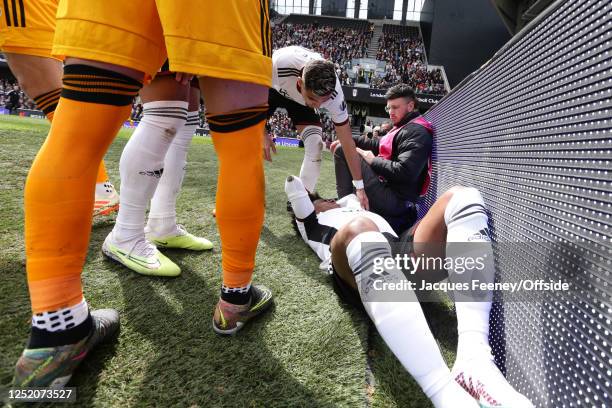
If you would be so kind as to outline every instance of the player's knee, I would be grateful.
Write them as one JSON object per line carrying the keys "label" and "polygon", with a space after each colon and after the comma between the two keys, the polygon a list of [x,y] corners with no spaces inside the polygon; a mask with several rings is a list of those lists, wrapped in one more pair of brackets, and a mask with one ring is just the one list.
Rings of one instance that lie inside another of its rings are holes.
{"label": "player's knee", "polygon": [[451,197],[456,195],[460,195],[470,201],[477,203],[484,204],[482,196],[479,190],[473,187],[468,187],[457,185],[449,189],[445,194],[449,193]]}
{"label": "player's knee", "polygon": [[479,190],[472,187],[458,186],[454,186],[443,194],[440,199],[446,200],[445,217],[445,221],[451,219],[454,214],[469,206],[481,206],[484,210],[485,204],[483,198]]}
{"label": "player's knee", "polygon": [[301,136],[304,144],[305,151],[305,155],[309,157],[320,158],[323,149],[322,134],[322,128],[319,126],[310,125],[305,127],[302,132]]}
{"label": "player's knee", "polygon": [[467,187],[460,185],[455,185],[443,193],[439,198],[439,200],[443,200],[447,203],[454,197],[452,196],[458,195],[465,196],[475,200],[479,203],[483,201],[479,191],[475,188],[471,187]]}
{"label": "player's knee", "polygon": [[[145,124],[159,129],[165,138],[173,139],[176,134],[186,123],[186,116],[176,115],[177,116],[172,115],[160,116],[157,109],[150,112],[145,107],[141,121]],[[169,113],[173,109],[169,108]]]}
{"label": "player's knee", "polygon": [[355,237],[360,234],[364,232],[375,231],[379,231],[377,225],[371,220],[369,218],[360,216],[355,218],[348,223],[343,227],[344,232],[346,236],[346,241],[349,242]]}
{"label": "player's knee", "polygon": [[[267,104],[268,99],[269,87],[253,83],[233,80],[208,77],[199,77],[200,87],[206,103],[206,107],[208,112],[225,113],[241,109]],[[228,95],[240,97],[227,97]]]}
{"label": "player's knee", "polygon": [[320,126],[312,125],[304,127],[301,133],[301,137],[305,145],[311,144],[315,144],[322,139],[322,129]]}
{"label": "player's knee", "polygon": [[53,89],[48,89],[50,86],[39,79],[41,78],[34,75],[21,75],[17,74],[17,80],[22,90],[29,96],[36,97],[45,93]]}
{"label": "player's knee", "polygon": [[460,185],[455,185],[447,190],[441,195],[438,198],[438,200],[442,200],[447,203],[448,203],[455,193],[460,192],[464,187]]}

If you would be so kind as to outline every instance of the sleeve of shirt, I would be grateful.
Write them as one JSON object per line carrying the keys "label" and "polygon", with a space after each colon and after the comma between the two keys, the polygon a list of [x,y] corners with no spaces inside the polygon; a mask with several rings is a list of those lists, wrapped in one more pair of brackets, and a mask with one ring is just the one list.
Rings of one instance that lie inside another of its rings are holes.
{"label": "sleeve of shirt", "polygon": [[332,97],[328,103],[325,107],[329,110],[331,114],[332,120],[336,126],[343,125],[347,123],[349,118],[348,114],[347,105],[345,101],[344,96],[340,82],[337,78],[336,81],[336,87],[333,92]]}
{"label": "sleeve of shirt", "polygon": [[375,156],[378,156],[379,152],[379,140],[374,138],[370,139],[362,136],[352,136],[355,143],[356,147],[360,148],[363,150],[367,150],[372,151]]}

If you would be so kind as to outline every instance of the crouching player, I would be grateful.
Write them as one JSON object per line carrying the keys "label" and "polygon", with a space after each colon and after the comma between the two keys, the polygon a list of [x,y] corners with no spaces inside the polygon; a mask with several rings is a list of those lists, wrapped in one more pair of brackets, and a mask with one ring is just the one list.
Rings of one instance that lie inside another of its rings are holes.
{"label": "crouching player", "polygon": [[474,188],[454,187],[441,196],[422,220],[399,237],[380,215],[361,209],[355,196],[350,195],[337,202],[320,199],[312,200],[299,178],[290,175],[285,182],[285,190],[290,201],[297,226],[303,239],[317,254],[324,263],[329,263],[336,290],[348,303],[363,307],[389,347],[407,371],[413,376],[435,407],[534,407],[529,400],[511,387],[493,361],[488,340],[490,303],[490,292],[484,301],[456,302],[458,339],[457,358],[452,370],[447,367],[427,323],[414,291],[404,290],[400,301],[382,301],[374,295],[374,282],[400,283],[406,281],[406,277],[398,267],[385,268],[382,273],[377,270],[378,260],[393,257],[390,243],[398,243],[404,253],[414,257],[436,257],[446,252],[446,258],[464,256],[451,243],[480,242],[489,252],[482,275],[491,282],[494,278],[493,255],[489,237],[486,233],[488,220],[481,194]]}

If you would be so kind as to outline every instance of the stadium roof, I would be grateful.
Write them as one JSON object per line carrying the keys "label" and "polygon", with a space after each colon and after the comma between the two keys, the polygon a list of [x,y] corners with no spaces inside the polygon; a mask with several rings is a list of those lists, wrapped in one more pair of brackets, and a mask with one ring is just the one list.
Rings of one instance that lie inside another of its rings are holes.
{"label": "stadium roof", "polygon": [[513,34],[515,34],[527,24],[554,2],[556,0],[492,0],[494,5],[508,29]]}

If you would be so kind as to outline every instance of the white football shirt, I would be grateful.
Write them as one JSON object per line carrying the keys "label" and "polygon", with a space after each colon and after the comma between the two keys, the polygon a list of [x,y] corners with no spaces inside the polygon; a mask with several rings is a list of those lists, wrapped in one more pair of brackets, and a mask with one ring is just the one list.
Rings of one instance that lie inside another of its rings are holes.
{"label": "white football shirt", "polygon": [[[307,107],[306,103],[297,86],[297,80],[301,76],[302,70],[308,61],[325,59],[321,55],[311,50],[298,46],[291,46],[275,50],[272,55],[273,67],[273,88],[277,90],[281,95]],[[320,108],[324,108],[329,111],[332,119],[335,125],[342,125],[348,122],[348,112],[340,82],[336,75],[336,85],[331,98],[322,104]]]}
{"label": "white football shirt", "polygon": [[336,202],[342,207],[322,212],[316,215],[316,223],[312,218],[312,214],[302,222],[298,221],[297,225],[303,239],[317,255],[321,260],[320,269],[328,269],[331,261],[330,242],[337,231],[345,225],[357,217],[361,216],[366,217],[374,222],[378,227],[381,233],[397,238],[397,235],[387,221],[379,215],[361,208],[358,198],[353,193]]}

